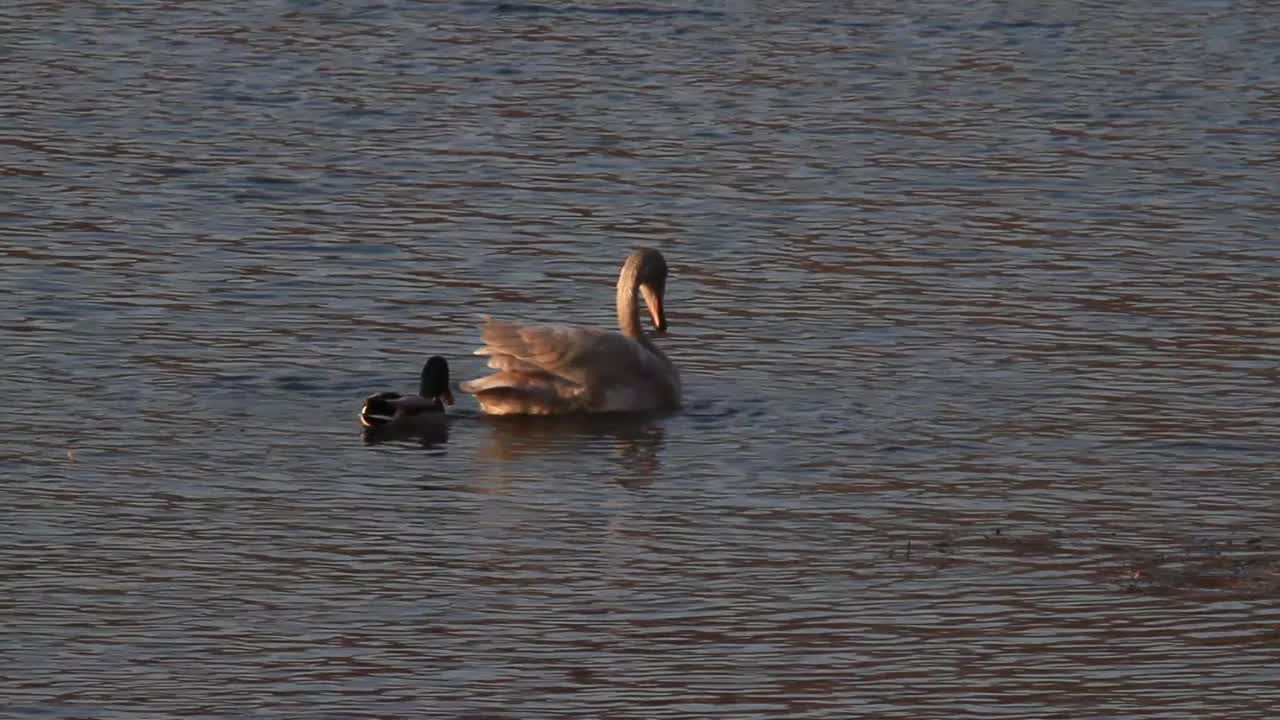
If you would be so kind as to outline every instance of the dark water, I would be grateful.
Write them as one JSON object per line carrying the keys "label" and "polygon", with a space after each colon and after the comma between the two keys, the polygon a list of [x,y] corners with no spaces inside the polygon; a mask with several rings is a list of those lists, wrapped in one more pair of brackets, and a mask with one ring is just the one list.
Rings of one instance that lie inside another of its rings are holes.
{"label": "dark water", "polygon": [[[1271,718],[1280,704],[1280,83],[1280,12],[1271,3],[954,3],[846,3],[23,2],[0,8],[0,334],[4,412],[0,417],[0,680],[6,718],[694,717]],[[628,247],[659,246],[671,262],[669,352],[684,374],[687,408],[669,417],[494,423],[465,400],[445,438],[364,444],[354,414],[366,392],[410,388],[426,354],[449,355],[460,378],[476,376],[479,315],[610,325],[613,276]]]}

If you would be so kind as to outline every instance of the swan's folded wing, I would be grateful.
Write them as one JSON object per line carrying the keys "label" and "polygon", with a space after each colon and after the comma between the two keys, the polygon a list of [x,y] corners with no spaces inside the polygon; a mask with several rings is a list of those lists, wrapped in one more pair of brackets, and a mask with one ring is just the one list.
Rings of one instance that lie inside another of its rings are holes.
{"label": "swan's folded wing", "polygon": [[658,357],[635,341],[617,333],[588,328],[556,325],[528,325],[488,319],[481,335],[486,346],[477,353],[491,356],[490,366],[518,373],[542,372],[581,387],[603,390],[663,376],[664,368]]}

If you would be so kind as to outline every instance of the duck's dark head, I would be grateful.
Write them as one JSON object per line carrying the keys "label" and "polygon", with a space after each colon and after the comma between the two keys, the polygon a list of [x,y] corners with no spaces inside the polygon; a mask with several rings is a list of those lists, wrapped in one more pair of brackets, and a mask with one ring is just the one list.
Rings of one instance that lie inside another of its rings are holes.
{"label": "duck's dark head", "polygon": [[454,398],[449,388],[449,371],[447,362],[443,357],[433,356],[427,361],[422,370],[419,395],[424,398],[440,400],[446,404],[450,405],[454,404]]}

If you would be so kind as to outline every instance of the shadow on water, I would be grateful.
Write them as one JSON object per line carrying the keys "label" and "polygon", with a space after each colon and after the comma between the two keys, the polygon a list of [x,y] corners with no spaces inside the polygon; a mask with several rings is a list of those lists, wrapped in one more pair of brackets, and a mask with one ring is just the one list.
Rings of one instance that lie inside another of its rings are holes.
{"label": "shadow on water", "polygon": [[415,443],[426,449],[438,449],[449,441],[449,428],[447,423],[428,423],[422,425],[407,427],[367,427],[361,428],[361,441],[368,446],[388,443]]}
{"label": "shadow on water", "polygon": [[1160,553],[1134,552],[1125,564],[1128,569],[1128,584],[1126,588],[1129,592],[1172,597],[1210,599],[1239,599],[1275,597],[1280,591],[1280,557],[1262,537],[1254,537],[1244,541],[1222,540],[1203,541],[1177,551]]}
{"label": "shadow on water", "polygon": [[555,417],[481,417],[491,431],[480,451],[481,458],[503,462],[532,462],[546,458],[581,452],[587,446],[611,446],[617,470],[616,480],[621,486],[633,489],[650,485],[660,467],[660,452],[665,434],[661,422],[669,413],[628,413],[604,415],[578,415]]}
{"label": "shadow on water", "polygon": [[481,436],[478,458],[503,463],[524,463],[532,466],[563,461],[564,456],[602,448],[614,458],[615,477],[619,484],[630,489],[649,486],[660,469],[660,451],[665,435],[662,422],[674,413],[637,413],[548,417],[499,417],[462,411],[449,415],[448,423],[429,423],[412,426],[377,427],[361,428],[361,440],[364,445],[419,446],[423,449],[442,451],[450,438],[450,427],[462,422],[468,426],[467,431]]}

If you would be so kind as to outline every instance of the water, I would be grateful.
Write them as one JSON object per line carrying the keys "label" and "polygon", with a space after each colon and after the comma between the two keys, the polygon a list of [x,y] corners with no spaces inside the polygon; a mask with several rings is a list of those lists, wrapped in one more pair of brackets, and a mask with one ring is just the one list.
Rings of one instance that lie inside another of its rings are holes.
{"label": "water", "polygon": [[[3,172],[0,176],[2,374],[0,672],[8,717],[98,718],[383,717],[948,717],[1269,718],[1280,701],[1280,484],[1280,250],[1276,143],[1280,136],[1280,13],[1265,3],[855,3],[263,3],[171,4],[14,2],[0,9]],[[610,326],[613,276],[629,247],[658,246],[670,261],[668,349],[687,383],[686,408],[673,416],[507,423],[485,420],[465,398],[445,436],[365,444],[354,415],[367,392],[411,389],[426,354],[447,354],[459,379],[476,376],[479,315]]]}

